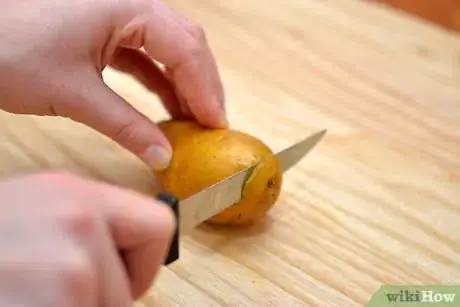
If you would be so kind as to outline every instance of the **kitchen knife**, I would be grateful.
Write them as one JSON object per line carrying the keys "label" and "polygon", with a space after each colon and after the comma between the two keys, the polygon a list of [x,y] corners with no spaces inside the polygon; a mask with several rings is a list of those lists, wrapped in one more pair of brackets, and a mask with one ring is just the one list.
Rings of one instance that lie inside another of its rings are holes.
{"label": "kitchen knife", "polygon": [[[179,239],[182,235],[186,235],[193,228],[237,202],[241,199],[244,184],[247,178],[258,164],[252,165],[185,199],[180,201],[172,195],[165,192],[160,192],[156,198],[171,207],[177,222],[176,230],[170,246],[169,252],[164,264],[167,265],[179,259]],[[289,147],[278,153],[276,155],[281,165],[282,172],[285,173],[302,159],[322,138],[327,130],[322,130]]]}

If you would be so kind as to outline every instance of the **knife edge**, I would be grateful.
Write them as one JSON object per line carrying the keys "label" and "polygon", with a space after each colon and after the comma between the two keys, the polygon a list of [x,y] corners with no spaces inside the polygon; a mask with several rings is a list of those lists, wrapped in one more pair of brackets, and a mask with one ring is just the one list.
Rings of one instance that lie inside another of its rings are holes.
{"label": "knife edge", "polygon": [[245,182],[259,163],[256,163],[216,183],[185,199],[180,201],[179,206],[179,215],[181,216],[180,225],[180,234],[181,236],[188,233],[193,228],[237,202],[241,200]]}

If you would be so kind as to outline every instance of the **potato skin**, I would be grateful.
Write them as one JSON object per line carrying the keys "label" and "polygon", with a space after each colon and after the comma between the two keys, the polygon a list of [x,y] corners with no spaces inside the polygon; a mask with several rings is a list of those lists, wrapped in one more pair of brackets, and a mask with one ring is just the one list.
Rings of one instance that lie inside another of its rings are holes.
{"label": "potato skin", "polygon": [[169,167],[164,171],[155,173],[157,179],[164,190],[174,194],[181,199],[188,197],[209,186],[265,158],[265,160],[257,166],[245,184],[241,200],[210,219],[206,222],[213,224],[226,225],[241,225],[251,223],[261,218],[272,208],[279,197],[282,185],[282,174],[279,162],[268,146],[258,139],[242,132],[230,129],[213,129],[205,128],[193,121],[166,120],[157,124],[173,146],[173,156]]}

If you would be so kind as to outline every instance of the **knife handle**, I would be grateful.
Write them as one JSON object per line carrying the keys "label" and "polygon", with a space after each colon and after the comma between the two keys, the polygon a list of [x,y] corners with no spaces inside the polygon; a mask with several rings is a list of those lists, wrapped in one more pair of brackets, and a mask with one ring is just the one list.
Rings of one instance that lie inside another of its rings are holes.
{"label": "knife handle", "polygon": [[156,199],[162,202],[166,205],[170,207],[175,217],[176,223],[176,228],[172,239],[170,245],[168,253],[164,263],[164,265],[168,265],[174,262],[179,259],[179,200],[174,196],[165,192],[161,192],[156,195]]}

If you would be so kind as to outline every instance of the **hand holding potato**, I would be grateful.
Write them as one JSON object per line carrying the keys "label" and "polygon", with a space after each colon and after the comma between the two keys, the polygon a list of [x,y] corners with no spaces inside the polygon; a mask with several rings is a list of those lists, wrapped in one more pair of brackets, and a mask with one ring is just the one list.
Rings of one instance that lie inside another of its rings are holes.
{"label": "hand holding potato", "polygon": [[[164,259],[174,228],[174,218],[168,207],[158,202],[112,186],[61,173],[45,173],[11,178],[0,182],[0,306],[69,307],[123,307],[132,306],[133,300],[139,297],[150,285]],[[118,250],[122,251],[123,259],[119,256]]]}
{"label": "hand holding potato", "polygon": [[[170,162],[172,151],[171,145],[159,128],[108,87],[102,80],[102,71],[108,66],[132,75],[148,89],[157,94],[172,117],[178,119],[192,119],[204,126],[211,128],[227,126],[224,104],[224,93],[216,65],[202,28],[157,0],[135,0],[65,1],[37,0],[33,1],[2,1],[0,12],[0,109],[11,113],[66,117],[90,127],[112,139],[142,159],[155,171],[165,169]],[[66,175],[45,173],[0,180],[0,306],[47,306],[127,307],[149,287],[163,261],[173,230],[173,216],[164,205],[136,194],[104,184]]]}
{"label": "hand holding potato", "polygon": [[[108,65],[132,75],[150,90],[158,94],[165,107],[174,118],[192,118],[208,127],[225,127],[226,123],[224,108],[224,94],[216,65],[201,27],[178,13],[158,0],[133,0],[127,1],[109,0],[93,1],[89,0],[69,1],[36,0],[31,2],[2,1],[0,13],[0,81],[0,109],[14,113],[67,117],[91,127],[114,140],[144,160],[154,169],[159,170],[167,166],[171,156],[171,148],[167,140],[155,124],[136,110],[104,84],[100,73]],[[155,65],[153,59],[167,67],[164,71]]]}

